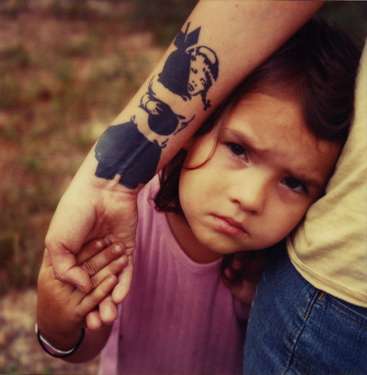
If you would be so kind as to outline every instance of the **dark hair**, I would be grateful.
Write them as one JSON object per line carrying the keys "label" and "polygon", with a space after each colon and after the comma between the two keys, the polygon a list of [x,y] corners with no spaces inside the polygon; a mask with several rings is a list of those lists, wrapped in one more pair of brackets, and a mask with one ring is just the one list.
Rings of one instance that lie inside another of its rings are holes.
{"label": "dark hair", "polygon": [[[248,76],[202,126],[194,136],[199,136],[211,130],[225,107],[236,103],[244,97],[249,92],[260,91],[264,88],[269,87],[287,92],[294,96],[300,103],[305,121],[310,131],[318,138],[341,143],[345,142],[352,119],[354,106],[354,89],[359,60],[361,52],[344,32],[340,31],[320,20],[314,19],[306,24],[278,50]],[[178,183],[186,152],[182,149],[164,169],[161,175],[161,187],[155,198],[156,209],[183,214],[178,197]],[[228,258],[223,262],[228,264]]]}

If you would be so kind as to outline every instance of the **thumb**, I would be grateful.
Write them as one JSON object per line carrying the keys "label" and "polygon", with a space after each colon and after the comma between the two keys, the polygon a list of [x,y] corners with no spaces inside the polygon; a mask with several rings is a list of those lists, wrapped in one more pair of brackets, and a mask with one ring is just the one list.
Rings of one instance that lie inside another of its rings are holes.
{"label": "thumb", "polygon": [[56,278],[61,281],[66,282],[76,287],[82,291],[82,292],[87,293],[91,290],[92,286],[90,278],[87,272],[77,265],[77,261],[75,255],[62,244],[58,243],[59,244],[48,244],[48,252],[55,275]]}

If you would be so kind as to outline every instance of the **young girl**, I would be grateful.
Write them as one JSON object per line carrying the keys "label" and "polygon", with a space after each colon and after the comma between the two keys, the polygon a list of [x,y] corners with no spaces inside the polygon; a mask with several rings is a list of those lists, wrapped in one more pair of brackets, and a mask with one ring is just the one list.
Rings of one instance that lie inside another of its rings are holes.
{"label": "young girl", "polygon": [[[52,273],[41,273],[38,311],[39,335],[55,347],[72,348],[66,359],[76,363],[92,358],[103,349],[100,374],[154,375],[215,374],[241,374],[244,331],[248,307],[235,301],[231,291],[225,286],[221,272],[221,261],[233,253],[254,251],[274,246],[292,231],[302,219],[309,206],[322,195],[344,141],[352,113],[354,70],[350,68],[350,42],[343,36],[319,22],[310,22],[289,42],[245,80],[219,112],[203,127],[195,140],[170,163],[159,179],[155,177],[140,193],[138,202],[139,218],[134,257],[134,274],[129,294],[120,306],[118,320],[110,327],[103,327],[94,331],[86,330],[84,339],[79,339],[84,315],[70,309],[71,303],[67,295],[59,299],[55,285],[51,291]],[[310,31],[322,40],[316,47],[309,41]],[[56,308],[47,310],[45,299]],[[344,108],[336,108],[335,103],[344,103]],[[309,57],[300,63],[298,56],[305,56]]]}

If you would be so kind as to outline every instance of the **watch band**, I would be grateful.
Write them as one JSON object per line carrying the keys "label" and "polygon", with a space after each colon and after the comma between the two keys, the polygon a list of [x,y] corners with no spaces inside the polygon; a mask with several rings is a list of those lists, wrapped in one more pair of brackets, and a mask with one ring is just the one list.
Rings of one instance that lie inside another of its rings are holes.
{"label": "watch band", "polygon": [[54,346],[50,343],[48,341],[45,337],[44,338],[39,330],[36,322],[35,327],[35,332],[39,343],[42,348],[45,352],[53,357],[60,358],[64,358],[69,356],[76,352],[80,346],[83,340],[85,335],[85,331],[84,327],[82,327],[80,336],[77,342],[72,348],[65,350],[59,349]]}

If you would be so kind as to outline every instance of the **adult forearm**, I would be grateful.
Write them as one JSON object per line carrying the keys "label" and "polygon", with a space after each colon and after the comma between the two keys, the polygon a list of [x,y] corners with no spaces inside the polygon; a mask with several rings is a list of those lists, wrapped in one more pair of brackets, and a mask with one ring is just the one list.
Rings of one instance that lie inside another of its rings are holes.
{"label": "adult forearm", "polygon": [[209,0],[200,2],[196,7],[157,66],[127,106],[116,119],[111,127],[103,134],[90,156],[94,158],[94,162],[89,165],[95,170],[95,175],[103,180],[113,180],[120,185],[133,189],[149,180],[156,171],[165,165],[200,125],[209,114],[233,88],[242,79],[255,67],[275,50],[321,6],[322,1],[221,1]]}
{"label": "adult forearm", "polygon": [[87,274],[76,266],[75,255],[86,241],[112,234],[120,240],[130,251],[134,246],[136,222],[136,192],[161,168],[171,159],[199,127],[210,113],[246,75],[274,51],[321,6],[322,1],[256,1],[208,0],[199,2],[150,76],[109,128],[104,132],[90,152],[60,202],[51,223],[46,239],[46,246],[50,251],[52,262],[58,278],[89,290],[90,284]]}

